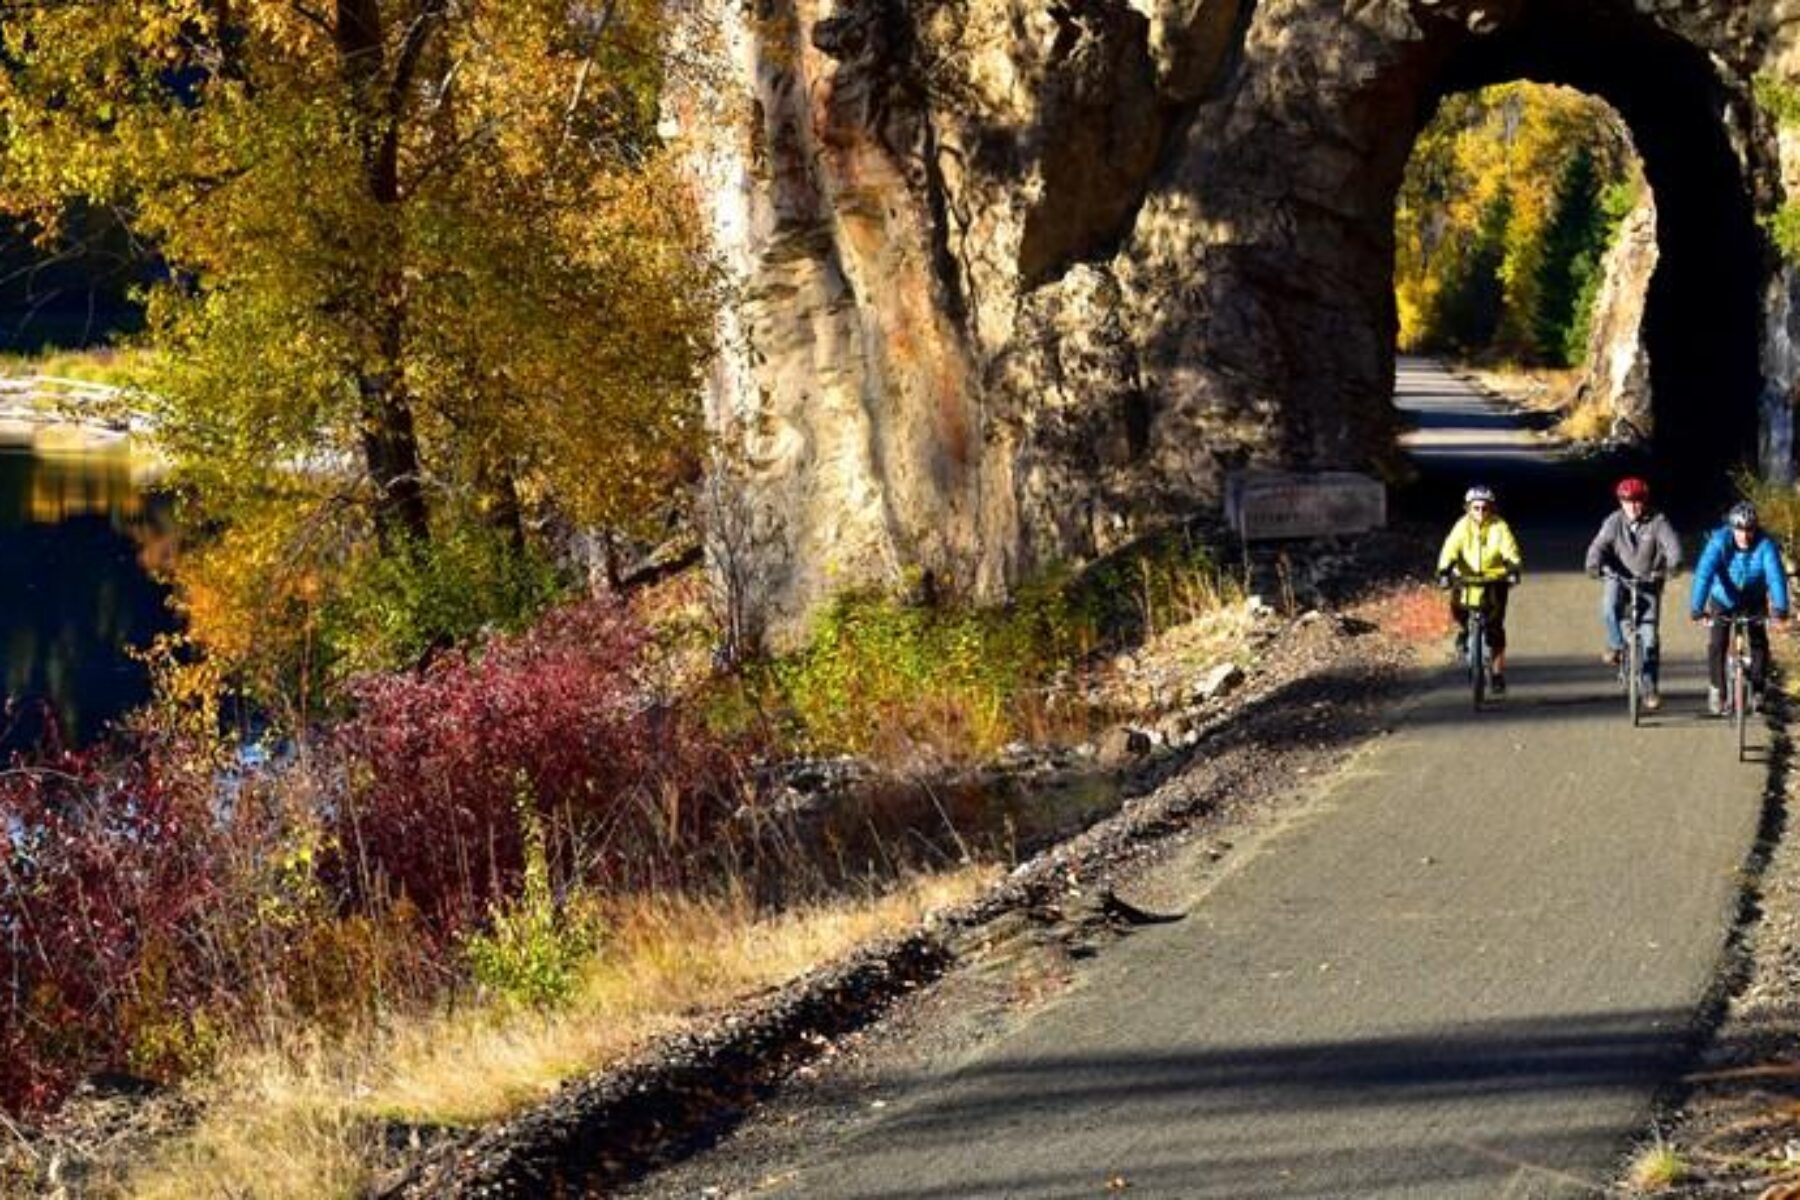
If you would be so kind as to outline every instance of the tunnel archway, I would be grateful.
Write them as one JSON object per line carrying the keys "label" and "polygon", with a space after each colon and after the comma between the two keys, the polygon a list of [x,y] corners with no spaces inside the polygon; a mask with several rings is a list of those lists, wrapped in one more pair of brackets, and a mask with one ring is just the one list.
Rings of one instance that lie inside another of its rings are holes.
{"label": "tunnel archway", "polygon": [[1661,470],[1690,480],[1721,481],[1727,469],[1757,461],[1761,391],[1761,291],[1770,269],[1739,144],[1745,122],[1739,104],[1699,47],[1622,7],[1600,18],[1595,9],[1541,4],[1530,6],[1506,28],[1458,43],[1422,96],[1414,138],[1445,95],[1517,79],[1569,86],[1603,99],[1619,113],[1631,131],[1656,201],[1659,262],[1651,280],[1642,333],[1650,361],[1654,426],[1651,448]]}

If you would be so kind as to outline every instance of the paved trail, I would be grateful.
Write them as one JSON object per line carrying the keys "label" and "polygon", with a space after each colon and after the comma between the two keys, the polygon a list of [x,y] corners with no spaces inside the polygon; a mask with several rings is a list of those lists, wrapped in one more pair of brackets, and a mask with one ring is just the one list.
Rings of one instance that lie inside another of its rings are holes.
{"label": "paved trail", "polygon": [[[843,1198],[1098,1197],[1115,1175],[1144,1197],[1479,1197],[1595,1194],[1648,1123],[1653,1092],[1676,1071],[1691,1020],[1715,974],[1735,904],[1738,872],[1754,840],[1765,768],[1735,763],[1726,730],[1699,716],[1703,686],[1698,634],[1674,621],[1664,712],[1634,731],[1598,662],[1597,588],[1578,573],[1580,551],[1607,504],[1603,493],[1575,527],[1522,521],[1528,579],[1515,598],[1510,696],[1499,709],[1474,716],[1459,676],[1445,665],[1387,738],[1215,887],[1182,923],[1148,929],[1110,950],[1086,983],[943,1077],[920,1081],[869,1125],[806,1163],[779,1194]],[[1403,363],[1401,397],[1426,430],[1415,450],[1428,470],[1512,462],[1500,484],[1522,498],[1538,485],[1535,449],[1458,381],[1425,363]]]}

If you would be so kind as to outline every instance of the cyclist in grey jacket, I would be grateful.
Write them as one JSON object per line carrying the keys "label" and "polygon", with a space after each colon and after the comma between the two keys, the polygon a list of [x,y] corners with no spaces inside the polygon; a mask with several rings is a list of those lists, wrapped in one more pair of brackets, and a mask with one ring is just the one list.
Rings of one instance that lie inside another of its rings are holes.
{"label": "cyclist in grey jacket", "polygon": [[[1644,707],[1652,711],[1660,707],[1658,626],[1663,584],[1681,565],[1680,539],[1663,514],[1651,511],[1648,485],[1638,477],[1622,478],[1613,491],[1620,507],[1605,519],[1586,553],[1586,569],[1591,576],[1604,578],[1602,614],[1606,637],[1605,663],[1618,665],[1624,648],[1624,624],[1628,619],[1637,625],[1643,652]],[[1631,596],[1620,576],[1646,582],[1639,590],[1639,609],[1635,614],[1625,614]]]}

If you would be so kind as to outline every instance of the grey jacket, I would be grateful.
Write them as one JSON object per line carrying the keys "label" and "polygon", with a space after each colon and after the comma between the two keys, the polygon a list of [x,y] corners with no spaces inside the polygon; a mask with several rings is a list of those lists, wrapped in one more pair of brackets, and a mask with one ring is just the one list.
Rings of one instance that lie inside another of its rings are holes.
{"label": "grey jacket", "polygon": [[1682,557],[1680,542],[1671,525],[1660,512],[1648,515],[1634,523],[1628,522],[1622,511],[1614,511],[1604,521],[1586,553],[1586,569],[1590,575],[1599,575],[1604,568],[1639,578],[1657,575],[1665,579],[1673,575],[1680,566]]}

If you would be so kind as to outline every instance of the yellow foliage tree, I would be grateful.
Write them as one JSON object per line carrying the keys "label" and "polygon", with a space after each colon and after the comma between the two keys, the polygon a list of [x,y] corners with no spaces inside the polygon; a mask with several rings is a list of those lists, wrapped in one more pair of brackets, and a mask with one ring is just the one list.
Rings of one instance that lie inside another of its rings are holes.
{"label": "yellow foliage tree", "polygon": [[[320,564],[419,553],[452,513],[475,514],[522,542],[529,512],[624,529],[644,520],[692,470],[702,433],[696,392],[716,297],[693,203],[655,129],[671,6],[657,0],[101,0],[75,5],[48,1],[11,5],[0,33],[8,68],[0,74],[0,205],[52,232],[73,201],[114,206],[167,266],[147,305],[160,368],[147,395],[182,479],[204,500],[213,546],[185,559],[190,605],[202,640],[250,654],[261,635],[297,629],[286,608],[316,588]],[[322,527],[341,537],[330,554],[316,548]]]}
{"label": "yellow foliage tree", "polygon": [[1640,167],[1623,122],[1604,102],[1571,89],[1520,82],[1449,96],[1416,141],[1397,201],[1395,279],[1401,349],[1497,350],[1510,357],[1532,361],[1546,352],[1538,343],[1547,236],[1559,199],[1559,185],[1578,156],[1585,155],[1605,186],[1634,190],[1643,186]]}

